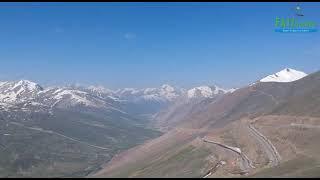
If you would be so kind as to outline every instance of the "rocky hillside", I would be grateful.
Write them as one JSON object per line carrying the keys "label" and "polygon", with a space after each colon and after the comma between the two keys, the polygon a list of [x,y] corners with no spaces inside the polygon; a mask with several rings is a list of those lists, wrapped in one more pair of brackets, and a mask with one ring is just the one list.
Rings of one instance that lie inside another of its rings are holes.
{"label": "rocky hillside", "polygon": [[320,82],[320,73],[318,72],[287,82],[263,82],[259,81],[230,93],[225,94],[216,100],[203,103],[202,110],[184,115],[183,121],[163,135],[151,141],[120,154],[109,163],[100,171],[93,175],[93,177],[243,177],[319,177],[320,158],[318,151],[320,145],[317,140],[320,136],[319,132],[320,118],[319,114],[320,100],[319,96]]}

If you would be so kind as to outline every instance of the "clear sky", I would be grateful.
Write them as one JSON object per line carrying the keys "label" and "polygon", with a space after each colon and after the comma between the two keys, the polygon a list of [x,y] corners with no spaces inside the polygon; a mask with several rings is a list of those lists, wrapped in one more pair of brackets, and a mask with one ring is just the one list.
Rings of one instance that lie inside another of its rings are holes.
{"label": "clear sky", "polygon": [[[199,85],[216,84],[225,87],[239,87],[287,67],[310,73],[320,69],[320,31],[312,33],[284,33],[274,32],[275,17],[293,17],[294,2],[280,3],[232,3],[227,3],[0,3],[0,80],[7,80],[28,79],[44,85],[53,85],[69,83],[78,83],[88,85],[103,85],[112,89],[127,87],[157,87],[165,83],[186,88]],[[320,23],[320,3],[302,3],[301,6],[305,15],[303,18]]]}

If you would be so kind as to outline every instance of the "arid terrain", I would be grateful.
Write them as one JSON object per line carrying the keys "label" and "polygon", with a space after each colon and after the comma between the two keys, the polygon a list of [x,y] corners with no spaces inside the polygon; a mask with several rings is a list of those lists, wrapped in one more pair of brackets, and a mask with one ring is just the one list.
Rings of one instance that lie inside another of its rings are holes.
{"label": "arid terrain", "polygon": [[117,155],[98,172],[88,177],[222,177],[320,177],[320,157],[319,153],[320,123],[320,72],[316,72],[296,81],[286,83],[270,82],[257,82],[248,86],[226,94],[222,97],[205,103],[192,104],[192,106],[203,106],[183,115],[182,119],[175,121],[175,127],[167,131],[164,135]]}

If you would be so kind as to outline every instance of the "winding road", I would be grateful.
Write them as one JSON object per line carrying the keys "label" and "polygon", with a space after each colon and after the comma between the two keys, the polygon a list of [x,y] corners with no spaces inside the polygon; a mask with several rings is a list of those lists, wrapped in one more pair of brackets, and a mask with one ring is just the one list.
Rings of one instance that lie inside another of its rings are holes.
{"label": "winding road", "polygon": [[216,172],[217,169],[221,166],[225,164],[225,162],[223,161],[219,161],[214,167],[209,170],[207,174],[203,177],[201,178],[206,178],[213,174],[215,172]]}
{"label": "winding road", "polygon": [[242,152],[241,151],[240,149],[236,147],[232,147],[221,143],[210,140],[208,140],[204,138],[202,138],[203,141],[207,143],[211,143],[219,146],[229,150],[235,153],[241,157],[240,168],[244,173],[248,173],[250,169],[251,168],[255,168],[252,164],[251,160]]}
{"label": "winding road", "polygon": [[271,166],[276,166],[280,163],[281,157],[274,145],[261,133],[253,126],[251,125],[246,126],[248,127],[249,131],[253,136],[259,143],[263,148],[263,150],[267,155],[269,159],[269,164],[270,162]]}
{"label": "winding road", "polygon": [[[251,134],[254,139],[262,146],[262,149],[266,154],[269,160],[269,162],[271,166],[278,166],[281,160],[281,157],[274,145],[272,144],[270,140],[257,130],[253,125],[249,124],[250,125],[246,125],[246,126],[248,130]],[[230,146],[214,141],[203,138],[202,139],[203,141],[207,143],[211,143],[219,146],[229,150],[235,153],[241,157],[240,168],[245,174],[249,173],[249,172],[251,168],[256,168],[252,165],[252,161],[242,152],[240,148]],[[203,178],[210,176],[213,172],[210,170]],[[217,169],[221,164],[218,163],[213,169]]]}

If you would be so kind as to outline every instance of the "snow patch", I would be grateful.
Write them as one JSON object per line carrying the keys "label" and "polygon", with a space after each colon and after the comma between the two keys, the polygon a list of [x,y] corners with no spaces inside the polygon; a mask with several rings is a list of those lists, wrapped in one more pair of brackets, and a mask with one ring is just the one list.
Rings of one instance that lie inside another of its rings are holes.
{"label": "snow patch", "polygon": [[292,82],[300,79],[306,76],[307,76],[307,74],[303,72],[288,68],[286,68],[274,74],[268,76],[260,80],[260,82]]}
{"label": "snow patch", "polygon": [[187,94],[188,98],[193,98],[202,97],[207,98],[215,96],[213,95],[223,94],[228,92],[232,92],[236,89],[226,90],[217,86],[211,86],[213,87],[205,86],[200,86],[191,89],[187,91]]}
{"label": "snow patch", "polygon": [[84,97],[81,97],[81,95],[85,95],[88,93],[76,90],[64,90],[58,89],[60,90],[56,90],[53,94],[55,95],[53,99],[60,100],[64,98],[68,97],[73,100],[74,100],[78,103],[82,103],[89,106],[96,106],[95,103],[92,102],[88,100]]}

